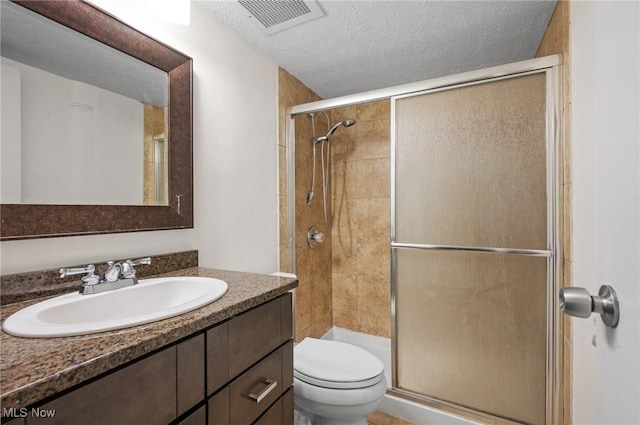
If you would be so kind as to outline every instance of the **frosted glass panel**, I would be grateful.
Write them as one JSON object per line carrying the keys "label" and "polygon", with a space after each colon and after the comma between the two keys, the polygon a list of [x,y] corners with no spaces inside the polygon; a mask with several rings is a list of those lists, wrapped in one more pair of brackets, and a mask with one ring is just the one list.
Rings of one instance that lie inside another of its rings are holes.
{"label": "frosted glass panel", "polygon": [[526,423],[541,424],[545,423],[546,288],[547,274],[547,259],[542,257],[445,251],[409,250],[398,249],[396,275],[396,311],[397,385],[403,389]]}
{"label": "frosted glass panel", "polygon": [[547,249],[546,138],[545,74],[543,73],[400,99],[396,100],[396,242],[451,245],[538,249]]}

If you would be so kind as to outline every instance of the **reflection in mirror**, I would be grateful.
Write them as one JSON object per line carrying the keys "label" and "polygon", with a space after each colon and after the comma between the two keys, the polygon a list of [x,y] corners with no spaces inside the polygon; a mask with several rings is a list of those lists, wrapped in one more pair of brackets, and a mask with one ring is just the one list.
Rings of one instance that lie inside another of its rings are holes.
{"label": "reflection in mirror", "polygon": [[[108,81],[120,82],[133,81],[139,92],[150,97],[128,96],[111,87],[101,87],[92,82],[70,75],[63,75],[47,70],[57,76],[126,97],[159,108],[160,112],[150,112],[146,131],[143,112],[143,135],[153,142],[146,144],[147,152],[140,141],[136,147],[129,145],[121,149],[111,148],[117,141],[116,135],[122,123],[116,123],[101,129],[102,134],[108,134],[106,145],[108,152],[117,152],[115,159],[103,160],[94,157],[78,156],[69,162],[68,168],[89,164],[81,178],[94,178],[99,170],[114,176],[124,173],[122,165],[134,149],[142,162],[152,162],[139,169],[149,168],[146,174],[154,177],[154,182],[127,182],[144,194],[144,189],[165,194],[164,205],[142,205],[142,199],[137,205],[109,204],[52,204],[0,203],[0,241],[48,237],[193,228],[192,96],[193,60],[176,50],[149,37],[82,0],[11,0],[12,5],[17,5],[89,37],[99,43],[95,48],[99,52],[107,46],[135,58],[154,72],[161,69],[164,82],[160,86],[168,102],[157,103],[151,100],[152,89],[147,89],[144,83],[152,78],[136,79],[134,75],[145,71],[141,69],[120,73],[120,66],[103,65]],[[4,123],[13,120],[20,123],[21,116],[6,115],[2,110],[2,141],[6,140]],[[48,141],[64,125],[53,120],[58,126],[42,134],[38,141]],[[21,145],[13,164],[21,171],[16,175],[23,179]],[[12,12],[2,12],[2,41],[5,41],[5,18]],[[55,149],[50,144],[44,143],[36,147],[40,150]],[[7,127],[19,132],[27,131],[25,125]],[[159,121],[164,123],[164,131],[149,123]],[[68,110],[82,105],[66,103],[63,107]],[[163,178],[164,191],[155,181]],[[73,64],[72,70],[84,68],[79,64]],[[6,149],[2,143],[3,168]],[[165,152],[164,158],[156,158],[156,153]],[[40,25],[39,17],[35,17],[34,27]],[[17,58],[8,56],[7,60],[20,62]],[[44,164],[36,164],[35,169],[44,168]],[[0,6],[7,6],[9,2],[2,0]],[[37,68],[35,64],[27,62],[26,66]],[[54,162],[45,156],[42,162]],[[92,52],[84,52],[85,56],[92,56]],[[49,39],[42,41],[48,47]],[[81,101],[77,103],[92,105],[87,102]],[[35,128],[41,124],[36,120]],[[31,31],[23,36],[30,37]],[[138,171],[144,177],[145,171]]]}
{"label": "reflection in mirror", "polygon": [[1,152],[1,203],[16,204],[167,205],[168,145],[167,135],[168,74],[163,71],[13,3],[2,0],[0,4],[1,27],[2,123]]}

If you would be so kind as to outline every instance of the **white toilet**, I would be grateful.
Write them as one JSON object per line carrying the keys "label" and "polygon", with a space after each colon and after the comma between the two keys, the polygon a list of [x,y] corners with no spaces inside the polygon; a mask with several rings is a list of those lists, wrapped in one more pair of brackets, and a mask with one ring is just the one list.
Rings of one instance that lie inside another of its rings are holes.
{"label": "white toilet", "polygon": [[347,343],[310,338],[306,338],[294,347],[294,397],[296,409],[309,417],[313,425],[367,425],[367,415],[373,412],[385,394],[386,384],[383,362],[367,351]]}

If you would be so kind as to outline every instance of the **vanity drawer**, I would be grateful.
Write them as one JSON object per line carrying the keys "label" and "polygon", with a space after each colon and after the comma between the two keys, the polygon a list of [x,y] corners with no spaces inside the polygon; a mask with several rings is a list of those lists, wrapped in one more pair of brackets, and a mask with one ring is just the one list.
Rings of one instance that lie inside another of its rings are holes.
{"label": "vanity drawer", "polygon": [[294,425],[293,404],[293,389],[289,389],[286,393],[257,420],[253,425]]}
{"label": "vanity drawer", "polygon": [[255,308],[231,319],[229,323],[229,353],[233,353],[229,358],[229,377],[233,378],[245,370],[285,341],[291,338],[291,293],[285,295]]}
{"label": "vanity drawer", "polygon": [[209,399],[207,404],[208,406],[208,425],[230,425],[229,412],[229,388],[225,386],[225,388]]}
{"label": "vanity drawer", "polygon": [[27,425],[39,424],[56,425],[75,425],[133,424],[162,425],[172,422],[176,417],[176,347],[174,346],[81,387],[40,406],[42,410],[55,411],[55,416],[47,418],[27,417]]}
{"label": "vanity drawer", "polygon": [[207,423],[206,407],[204,405],[186,418],[179,422],[178,425],[206,425]]}
{"label": "vanity drawer", "polygon": [[229,387],[230,393],[230,423],[234,425],[248,425],[254,421],[289,388],[289,384],[283,381],[283,360],[285,351],[291,351],[294,345],[290,341],[272,353],[232,382]]}

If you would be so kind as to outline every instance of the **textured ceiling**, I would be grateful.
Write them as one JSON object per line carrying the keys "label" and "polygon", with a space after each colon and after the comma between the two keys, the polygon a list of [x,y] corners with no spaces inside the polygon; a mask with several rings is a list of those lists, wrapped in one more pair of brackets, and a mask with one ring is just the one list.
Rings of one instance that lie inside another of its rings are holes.
{"label": "textured ceiling", "polygon": [[321,96],[327,98],[372,90],[533,58],[555,7],[556,1],[371,1],[367,0],[337,1],[326,0],[317,2],[326,16],[271,35],[266,35],[238,12],[238,8],[229,1],[202,0],[198,2],[213,16],[240,34],[277,64],[295,76]]}

